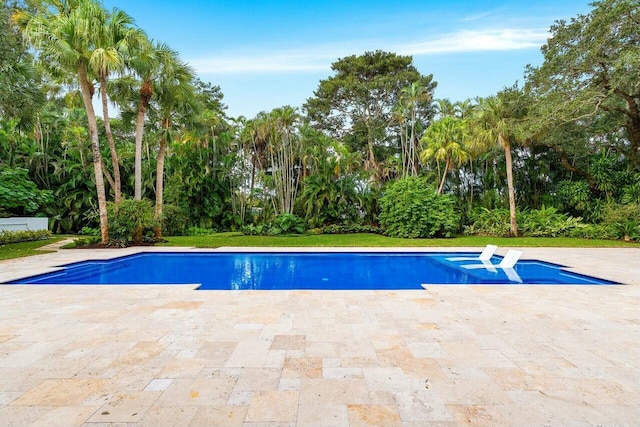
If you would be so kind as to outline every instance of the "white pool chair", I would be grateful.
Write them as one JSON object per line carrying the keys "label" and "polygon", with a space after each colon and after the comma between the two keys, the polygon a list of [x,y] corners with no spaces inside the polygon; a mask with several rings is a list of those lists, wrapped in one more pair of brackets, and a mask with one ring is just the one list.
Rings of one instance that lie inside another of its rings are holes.
{"label": "white pool chair", "polygon": [[491,259],[491,258],[498,248],[498,246],[490,244],[487,244],[481,254],[477,257],[454,257],[446,258],[447,261],[456,261],[454,262],[461,261],[487,261]]}
{"label": "white pool chair", "polygon": [[480,264],[475,264],[463,265],[460,267],[467,269],[479,269],[481,268],[490,269],[488,270],[497,268],[504,269],[513,269],[522,254],[522,251],[514,250],[509,249],[507,253],[503,258],[499,264],[495,265],[488,262],[484,262]]}
{"label": "white pool chair", "polygon": [[519,283],[523,283],[523,280],[513,268],[503,268],[503,271],[506,275],[509,280],[513,282]]}

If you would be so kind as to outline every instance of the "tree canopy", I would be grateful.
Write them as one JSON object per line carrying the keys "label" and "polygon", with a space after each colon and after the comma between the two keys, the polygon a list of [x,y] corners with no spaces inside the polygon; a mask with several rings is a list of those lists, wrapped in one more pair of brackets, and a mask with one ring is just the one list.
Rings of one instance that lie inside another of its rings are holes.
{"label": "tree canopy", "polygon": [[[379,50],[374,52],[367,52],[362,55],[353,55],[340,59],[331,65],[335,75],[321,81],[313,97],[307,100],[305,108],[312,124],[338,138],[343,138],[347,135],[362,131],[367,152],[365,167],[373,170],[377,165],[375,147],[387,138],[385,130],[391,122],[393,110],[400,98],[402,89],[417,82],[429,94],[433,93],[436,86],[432,75],[424,76],[420,74],[413,64],[413,58]],[[420,98],[421,116],[426,122],[432,117],[431,97]]]}
{"label": "tree canopy", "polygon": [[600,131],[594,136],[607,138],[608,145],[629,159],[636,170],[640,169],[640,7],[636,0],[601,0],[593,3],[593,10],[585,15],[580,14],[568,21],[557,21],[551,28],[551,36],[542,49],[544,63],[539,67],[529,67],[527,75],[528,88],[537,99],[538,113],[536,117],[538,129],[560,126],[569,121],[579,121],[585,124],[596,124]]}

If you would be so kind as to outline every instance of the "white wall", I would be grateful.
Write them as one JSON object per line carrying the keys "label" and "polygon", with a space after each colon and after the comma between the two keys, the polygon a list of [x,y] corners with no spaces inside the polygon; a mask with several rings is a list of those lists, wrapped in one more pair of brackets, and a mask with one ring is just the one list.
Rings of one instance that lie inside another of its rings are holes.
{"label": "white wall", "polygon": [[34,217],[10,217],[8,218],[0,218],[0,231],[21,231],[28,230],[32,231],[39,230],[48,230],[48,218]]}

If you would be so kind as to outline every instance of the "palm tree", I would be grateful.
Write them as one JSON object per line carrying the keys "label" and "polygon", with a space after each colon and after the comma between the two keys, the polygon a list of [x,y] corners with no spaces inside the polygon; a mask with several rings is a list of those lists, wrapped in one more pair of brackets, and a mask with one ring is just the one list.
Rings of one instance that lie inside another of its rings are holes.
{"label": "palm tree", "polygon": [[92,102],[94,88],[89,78],[89,63],[90,53],[95,46],[95,35],[104,20],[105,11],[96,0],[44,0],[44,5],[39,14],[34,15],[26,11],[20,11],[13,17],[29,43],[41,52],[40,58],[50,66],[64,70],[74,74],[80,88],[86,113],[93,156],[94,174],[97,194],[102,243],[106,244],[109,239],[105,188],[98,134],[97,121]]}
{"label": "palm tree", "polygon": [[188,65],[180,60],[177,53],[173,51],[171,55],[166,55],[160,65],[152,86],[160,125],[159,136],[159,144],[156,167],[156,193],[155,216],[156,221],[155,238],[162,238],[162,227],[161,223],[163,202],[164,166],[168,140],[173,139],[173,129],[175,116],[179,113],[195,116],[194,112],[195,106],[194,102],[195,98],[194,86],[191,84],[194,78],[194,72]]}
{"label": "palm tree", "polygon": [[136,119],[135,133],[134,180],[134,198],[139,201],[142,197],[142,146],[145,118],[154,94],[154,81],[162,77],[163,70],[173,62],[177,60],[177,53],[171,49],[166,44],[162,43],[148,41],[141,44],[135,55],[130,62],[130,66],[140,78],[137,98]]}
{"label": "palm tree", "polygon": [[121,182],[119,161],[111,129],[108,108],[107,81],[111,72],[123,73],[126,61],[131,51],[141,45],[145,38],[144,33],[133,26],[134,20],[122,10],[114,9],[111,14],[103,13],[100,17],[103,21],[95,33],[96,44],[94,50],[90,53],[89,63],[93,71],[99,77],[104,125],[113,165],[114,196],[116,208],[119,204],[121,197]]}
{"label": "palm tree", "polygon": [[451,171],[456,164],[459,165],[465,162],[469,159],[469,155],[464,146],[465,136],[464,123],[459,119],[451,116],[447,116],[431,124],[421,139],[421,142],[425,148],[420,154],[423,161],[427,161],[434,158],[438,165],[438,171],[440,168],[440,162],[444,162],[444,168],[437,191],[438,195],[442,193],[447,174]]}
{"label": "palm tree", "polygon": [[499,95],[479,100],[478,106],[469,121],[473,141],[482,147],[488,148],[497,144],[503,149],[505,157],[510,217],[510,227],[512,237],[518,237],[518,230],[516,218],[516,210],[515,195],[513,179],[513,166],[511,148],[511,140],[518,131],[518,124],[515,117],[509,112],[507,107]]}

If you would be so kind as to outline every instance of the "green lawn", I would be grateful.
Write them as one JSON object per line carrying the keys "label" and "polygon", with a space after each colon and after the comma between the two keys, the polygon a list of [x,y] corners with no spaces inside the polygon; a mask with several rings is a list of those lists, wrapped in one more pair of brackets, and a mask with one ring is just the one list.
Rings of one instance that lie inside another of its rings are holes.
{"label": "green lawn", "polygon": [[[640,247],[638,243],[627,243],[622,241],[606,240],[594,240],[571,238],[508,238],[465,236],[449,239],[404,239],[392,238],[374,234],[314,235],[258,236],[245,236],[239,233],[221,233],[210,236],[181,236],[167,237],[168,242],[161,246],[212,248],[225,246],[240,247],[246,246],[261,247],[482,247],[489,243],[504,247]],[[57,236],[47,240],[0,245],[0,260],[30,256],[49,252],[37,249],[70,236]]]}
{"label": "green lawn", "polygon": [[39,250],[40,247],[57,242],[65,238],[66,236],[62,237],[55,237],[45,240],[15,243],[5,244],[0,244],[0,260],[11,259],[52,252],[53,251]]}
{"label": "green lawn", "polygon": [[465,236],[449,239],[404,239],[394,238],[373,234],[317,235],[259,236],[245,236],[238,233],[221,233],[216,235],[206,236],[183,236],[167,237],[168,242],[162,246],[189,246],[206,248],[226,246],[285,247],[417,247],[459,247],[463,246],[482,247],[489,243],[507,247],[640,247],[639,243],[627,243],[622,241],[606,240],[593,240],[573,238],[508,238]]}

